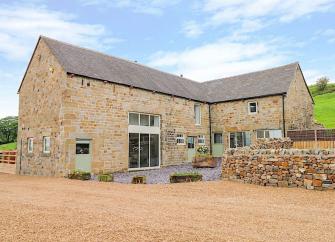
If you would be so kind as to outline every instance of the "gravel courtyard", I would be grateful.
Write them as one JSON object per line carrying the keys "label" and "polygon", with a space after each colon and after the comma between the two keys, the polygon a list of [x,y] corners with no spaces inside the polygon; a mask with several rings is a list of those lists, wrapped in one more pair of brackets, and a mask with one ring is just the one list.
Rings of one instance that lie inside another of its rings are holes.
{"label": "gravel courtyard", "polygon": [[335,195],[333,191],[322,192],[297,189],[262,187],[225,181],[202,182],[182,184],[137,185],[113,183],[109,184],[90,181],[86,182],[56,178],[28,177],[0,174],[0,241],[335,241]]}

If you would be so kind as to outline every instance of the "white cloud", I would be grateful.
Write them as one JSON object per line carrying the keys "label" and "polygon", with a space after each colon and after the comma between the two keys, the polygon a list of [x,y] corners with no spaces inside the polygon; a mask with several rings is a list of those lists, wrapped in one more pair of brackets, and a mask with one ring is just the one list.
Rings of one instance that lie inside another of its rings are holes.
{"label": "white cloud", "polygon": [[331,43],[334,43],[335,41],[335,29],[327,29],[323,31],[319,31],[317,34],[322,36],[327,38],[326,39],[326,40]]}
{"label": "white cloud", "polygon": [[203,7],[204,11],[211,14],[210,22],[214,25],[219,25],[225,23],[234,23],[248,19],[250,20],[255,19],[260,19],[264,17],[271,17],[277,19],[282,22],[289,22],[298,18],[317,12],[322,12],[330,10],[334,5],[335,0],[315,0],[311,1],[301,0],[254,0],[256,1],[232,0],[223,1],[215,0],[204,1]]}
{"label": "white cloud", "polygon": [[0,118],[2,118],[8,116],[14,116],[18,115],[18,98],[17,91],[21,74],[14,72],[10,72],[3,70],[0,69],[0,77],[1,75],[0,86],[1,93],[0,100]]}
{"label": "white cloud", "polygon": [[203,32],[201,25],[197,23],[194,21],[189,21],[184,23],[182,32],[183,32],[185,36],[190,37],[196,37],[202,34]]}
{"label": "white cloud", "polygon": [[287,58],[286,53],[281,52],[273,41],[261,42],[253,42],[249,40],[248,42],[239,42],[228,39],[220,39],[220,40],[194,48],[185,50],[180,52],[158,52],[152,56],[148,64],[155,67],[173,70],[174,73],[183,75],[195,80],[202,81],[234,75],[268,68],[287,63]]}
{"label": "white cloud", "polygon": [[123,8],[127,8],[132,10],[133,12],[154,15],[162,15],[165,8],[176,4],[180,1],[178,0],[78,0],[85,6],[96,6],[105,8],[106,7]]}
{"label": "white cloud", "polygon": [[62,40],[68,42],[91,48],[104,50],[122,40],[120,39],[109,36],[104,26],[103,25],[85,24],[76,22],[76,16],[69,14],[50,10],[45,7],[25,6],[16,5],[12,6],[2,4],[0,7],[0,54],[10,59],[19,60],[26,60],[33,49],[39,35],[44,35]]}

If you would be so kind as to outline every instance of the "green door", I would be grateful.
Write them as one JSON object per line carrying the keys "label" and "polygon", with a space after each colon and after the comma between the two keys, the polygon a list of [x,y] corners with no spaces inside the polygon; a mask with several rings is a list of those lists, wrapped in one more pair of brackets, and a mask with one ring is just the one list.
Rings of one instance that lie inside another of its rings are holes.
{"label": "green door", "polygon": [[187,137],[188,153],[188,161],[191,162],[192,162],[193,158],[195,155],[195,138],[196,137],[191,136]]}
{"label": "green door", "polygon": [[213,157],[222,157],[224,151],[223,142],[223,137],[222,133],[215,133],[213,134],[212,147],[212,153]]}
{"label": "green door", "polygon": [[76,170],[86,171],[87,172],[91,172],[91,149],[92,151],[91,145],[91,141],[89,140],[77,140],[76,143],[76,157],[75,166]]}

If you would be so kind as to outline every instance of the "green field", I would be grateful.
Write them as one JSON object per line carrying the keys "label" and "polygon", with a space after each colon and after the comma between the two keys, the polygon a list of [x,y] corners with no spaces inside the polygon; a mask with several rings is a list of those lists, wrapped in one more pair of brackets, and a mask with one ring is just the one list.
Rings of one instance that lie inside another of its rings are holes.
{"label": "green field", "polygon": [[333,93],[328,93],[321,95],[314,96],[315,105],[314,108],[315,114],[315,118],[317,122],[322,124],[327,128],[335,128],[335,92],[331,92]]}
{"label": "green field", "polygon": [[309,88],[312,95],[313,96],[321,95],[323,94],[335,92],[335,83],[328,83],[327,87],[323,90],[318,90],[318,89],[316,85],[310,85]]}
{"label": "green field", "polygon": [[0,145],[0,150],[16,150],[17,144],[18,143],[14,142],[12,143],[11,143]]}

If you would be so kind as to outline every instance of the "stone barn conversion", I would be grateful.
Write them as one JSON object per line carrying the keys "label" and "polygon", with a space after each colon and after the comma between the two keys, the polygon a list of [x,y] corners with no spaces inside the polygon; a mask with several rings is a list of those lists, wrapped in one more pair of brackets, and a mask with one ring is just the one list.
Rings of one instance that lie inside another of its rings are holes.
{"label": "stone barn conversion", "polygon": [[214,157],[221,157],[226,148],[249,146],[259,138],[285,136],[285,132],[290,129],[304,129],[313,127],[313,100],[309,92],[298,62],[266,70],[200,83],[178,76],[170,74],[136,63],[65,43],[45,37],[40,37],[37,44],[19,89],[19,117],[17,174],[56,176],[65,176],[70,170],[78,169],[91,172],[151,169],[190,162],[195,154],[197,146],[205,145],[209,147]]}

